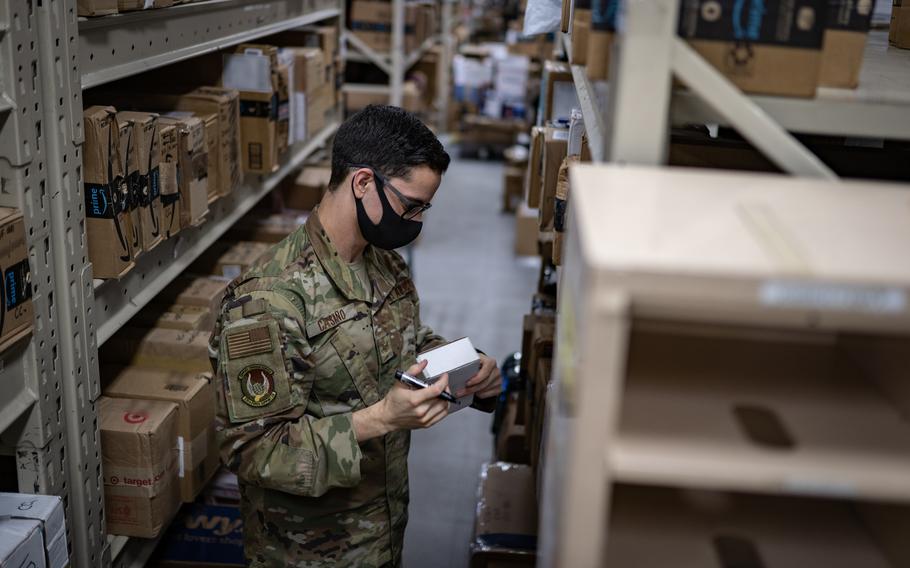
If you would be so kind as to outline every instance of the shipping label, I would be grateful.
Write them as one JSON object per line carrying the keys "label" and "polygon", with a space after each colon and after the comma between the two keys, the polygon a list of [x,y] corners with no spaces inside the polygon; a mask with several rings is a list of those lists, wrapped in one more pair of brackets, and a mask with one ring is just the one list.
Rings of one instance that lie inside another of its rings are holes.
{"label": "shipping label", "polygon": [[16,309],[32,297],[32,290],[30,282],[30,268],[27,258],[14,265],[6,269],[3,273],[3,285],[4,303],[6,311],[10,311]]}

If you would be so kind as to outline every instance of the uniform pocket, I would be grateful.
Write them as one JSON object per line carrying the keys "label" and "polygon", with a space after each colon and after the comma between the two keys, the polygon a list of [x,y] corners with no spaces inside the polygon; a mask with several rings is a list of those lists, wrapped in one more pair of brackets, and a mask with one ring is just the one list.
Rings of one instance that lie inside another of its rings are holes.
{"label": "uniform pocket", "polygon": [[[358,393],[362,404],[369,406],[374,404],[380,400],[377,379],[368,371],[362,355],[356,348],[352,340],[343,329],[339,328],[330,339],[332,345],[339,360],[335,369],[325,369],[332,372],[331,376],[339,378],[345,371]],[[337,368],[339,362],[342,368]]]}

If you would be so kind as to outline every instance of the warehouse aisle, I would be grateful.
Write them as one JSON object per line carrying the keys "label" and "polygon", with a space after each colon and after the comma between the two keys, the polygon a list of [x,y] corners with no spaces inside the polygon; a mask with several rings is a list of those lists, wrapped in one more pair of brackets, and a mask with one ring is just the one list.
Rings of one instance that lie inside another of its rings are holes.
{"label": "warehouse aisle", "polygon": [[[506,355],[520,348],[522,316],[528,311],[537,276],[539,259],[518,258],[513,255],[514,217],[500,213],[503,163],[454,160],[436,197],[421,240],[414,253],[414,273],[421,300],[421,318],[449,340],[468,335],[474,344],[501,362]],[[492,456],[491,416],[471,409],[467,409],[448,418],[433,429],[416,432],[413,436],[409,465],[411,489],[410,519],[405,541],[404,568],[462,568],[468,566],[468,545],[472,533],[480,466]]]}

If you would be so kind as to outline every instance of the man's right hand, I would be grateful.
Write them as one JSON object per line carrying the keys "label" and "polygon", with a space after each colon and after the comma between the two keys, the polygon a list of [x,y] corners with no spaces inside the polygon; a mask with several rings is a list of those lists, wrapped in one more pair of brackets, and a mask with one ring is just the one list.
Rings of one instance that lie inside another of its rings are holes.
{"label": "man's right hand", "polygon": [[[354,413],[353,417],[355,434],[359,443],[380,436],[388,432],[405,429],[411,430],[432,427],[447,416],[449,403],[437,397],[448,388],[448,376],[444,375],[430,387],[425,389],[411,389],[397,380],[383,399],[372,406]],[[413,376],[419,376],[427,365],[426,361],[412,366],[405,372]]]}
{"label": "man's right hand", "polygon": [[[411,389],[397,380],[383,400],[379,403],[382,407],[381,415],[385,422],[391,426],[393,430],[430,428],[447,416],[449,403],[437,397],[448,387],[448,378],[447,373],[427,389]],[[405,372],[412,376],[419,376],[428,363],[425,361],[412,366]]]}

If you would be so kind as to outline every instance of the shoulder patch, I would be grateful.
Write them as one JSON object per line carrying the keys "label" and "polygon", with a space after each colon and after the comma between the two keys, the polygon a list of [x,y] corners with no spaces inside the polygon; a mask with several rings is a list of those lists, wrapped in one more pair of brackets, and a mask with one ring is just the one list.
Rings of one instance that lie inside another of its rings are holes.
{"label": "shoulder patch", "polygon": [[225,333],[226,337],[227,355],[229,360],[241,358],[263,353],[271,352],[274,348],[267,323],[256,327],[252,327],[241,330]]}
{"label": "shoulder patch", "polygon": [[225,365],[226,397],[229,416],[232,422],[242,422],[284,412],[292,407],[290,380],[285,363],[277,322],[269,319],[235,327],[224,332],[220,349]]}

